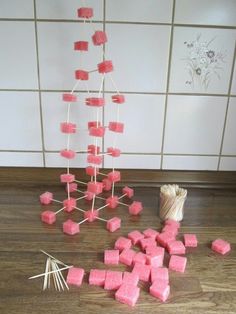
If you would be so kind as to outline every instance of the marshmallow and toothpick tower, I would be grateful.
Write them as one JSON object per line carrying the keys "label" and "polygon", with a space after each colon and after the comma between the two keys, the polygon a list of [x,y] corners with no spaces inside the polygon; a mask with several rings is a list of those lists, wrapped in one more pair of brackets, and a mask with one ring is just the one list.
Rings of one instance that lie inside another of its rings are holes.
{"label": "marshmallow and toothpick tower", "polygon": [[[62,97],[62,101],[67,103],[67,107],[66,120],[60,123],[60,130],[66,138],[66,148],[62,149],[60,153],[61,157],[67,159],[67,171],[60,176],[60,182],[66,185],[67,197],[64,201],[54,200],[52,192],[46,192],[40,195],[40,201],[42,205],[47,205],[53,202],[61,204],[61,208],[56,212],[49,210],[43,211],[41,215],[41,219],[44,223],[53,224],[56,220],[56,215],[63,211],[68,213],[77,210],[83,213],[83,218],[79,223],[69,219],[63,223],[63,232],[67,234],[72,235],[79,233],[81,224],[87,222],[92,222],[95,220],[100,220],[106,223],[107,229],[112,232],[120,228],[121,220],[118,216],[108,220],[100,217],[100,210],[106,208],[116,208],[118,205],[127,206],[128,210],[131,215],[138,215],[142,210],[142,202],[134,201],[129,205],[123,202],[122,198],[133,198],[134,190],[126,186],[122,190],[123,194],[120,196],[115,195],[115,183],[120,181],[121,177],[120,172],[114,169],[115,159],[119,157],[121,153],[120,149],[116,147],[117,134],[123,133],[124,125],[120,120],[119,113],[119,108],[125,101],[125,97],[119,91],[111,74],[113,70],[113,64],[111,60],[107,60],[105,54],[104,45],[107,41],[107,36],[105,32],[100,30],[95,30],[92,22],[93,12],[92,8],[84,6],[78,9],[78,17],[84,21],[81,27],[91,26],[93,30],[91,41],[92,42],[81,40],[74,43],[74,50],[80,54],[80,58],[82,61],[82,55],[88,51],[90,44],[96,45],[97,49],[101,49],[102,60],[97,65],[96,69],[89,71],[84,69],[84,63],[80,69],[75,70],[75,76],[76,82],[70,93],[63,93]],[[87,146],[87,161],[86,174],[90,176],[90,182],[82,182],[76,179],[75,175],[70,172],[70,161],[75,157],[77,152],[70,148],[71,138],[79,129],[76,123],[71,122],[71,118],[75,121],[76,117],[71,117],[71,105],[74,106],[79,102],[79,97],[75,91],[81,83],[85,84],[87,92],[87,96],[85,100],[85,105],[89,106],[94,112],[95,119],[88,122],[88,127],[87,131],[93,142]],[[102,125],[101,113],[106,103],[102,93],[105,75],[110,80],[117,93],[111,96],[112,107],[116,112],[116,120],[109,122],[108,126]],[[93,72],[98,72],[101,77],[100,89],[97,94],[91,93],[89,87],[89,79]],[[105,136],[106,132],[112,132],[114,135],[112,146],[107,148],[107,152],[101,152],[98,142]],[[100,173],[99,168],[102,164],[104,155],[109,155],[112,160],[112,170],[106,174]],[[85,210],[80,207],[78,203],[85,199],[91,202],[90,210]],[[96,203],[96,199],[103,200],[105,204],[98,208],[95,207]],[[104,191],[111,191],[110,196],[105,198],[100,194]],[[78,189],[78,184],[85,186],[85,190]],[[80,193],[80,197],[74,198],[75,193]],[[99,181],[99,177],[104,178]]]}

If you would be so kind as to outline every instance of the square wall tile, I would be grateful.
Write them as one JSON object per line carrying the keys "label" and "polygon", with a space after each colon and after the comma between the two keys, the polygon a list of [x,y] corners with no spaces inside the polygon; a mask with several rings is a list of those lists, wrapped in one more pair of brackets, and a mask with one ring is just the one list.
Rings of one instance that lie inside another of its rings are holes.
{"label": "square wall tile", "polygon": [[[123,134],[107,131],[104,141],[105,145],[105,150],[115,142],[118,148],[120,148],[122,152],[129,153],[160,153],[161,149],[163,128],[164,113],[165,95],[148,95],[126,94],[126,103],[119,105],[119,121],[124,123],[124,132]],[[117,104],[112,103],[109,100],[111,95],[107,95],[107,104],[105,108],[104,122],[106,127],[110,121],[117,121]]]}
{"label": "square wall tile", "polygon": [[94,19],[97,20],[102,20],[103,18],[103,0],[86,0],[86,4],[84,4],[84,1],[80,0],[72,0],[68,1],[60,0],[36,0],[37,16],[37,18],[44,19],[73,19],[78,20],[77,13],[77,9],[83,6],[90,7],[92,7],[94,11]]}
{"label": "square wall tile", "polygon": [[[107,59],[113,60],[114,66],[114,71],[112,75],[119,90],[137,92],[166,92],[166,84],[168,61],[170,34],[170,28],[169,26],[116,24],[108,24],[106,27],[106,31],[109,39],[106,47]],[[106,80],[106,90],[114,90],[114,86],[108,77]]]}
{"label": "square wall tile", "polygon": [[188,24],[216,25],[236,26],[236,9],[235,0],[229,0],[225,1],[219,0],[176,0],[175,11],[175,23]]}
{"label": "square wall tile", "polygon": [[175,27],[174,30],[172,54],[171,62],[170,85],[169,91],[172,92],[198,93],[227,94],[229,89],[229,83],[233,61],[236,30],[211,28]]}
{"label": "square wall tile", "polygon": [[[94,32],[92,24],[74,23],[58,23],[38,22],[38,28],[39,51],[41,88],[44,89],[67,89],[71,90],[76,83],[75,76],[75,70],[83,68],[82,69],[89,71],[96,69],[98,63],[102,61],[102,46],[95,46],[89,41],[89,51],[82,54],[78,51],[74,51],[74,42],[81,40],[90,40],[90,39]],[[87,90],[85,82],[88,82],[90,90],[99,90],[102,77],[96,71],[90,74],[90,81],[78,81],[77,89],[82,90]],[[102,30],[102,24],[93,24],[95,29]]]}
{"label": "square wall tile", "polygon": [[43,149],[42,148],[41,127],[40,118],[39,97],[37,92],[0,92],[0,104],[2,104],[1,108],[0,123],[0,134],[4,135],[6,136],[1,136],[0,143],[0,150],[32,150],[34,151]]}
{"label": "square wall tile", "polygon": [[224,138],[222,153],[224,155],[236,155],[236,142],[235,138],[236,134],[236,98],[232,97],[230,99],[227,116],[225,131]]}
{"label": "square wall tile", "polygon": [[0,3],[0,18],[33,18],[34,16],[34,11],[33,0],[22,0],[18,1],[12,0],[1,0]]}
{"label": "square wall tile", "polygon": [[232,95],[236,95],[236,60],[233,62],[235,62],[234,67],[233,80],[232,78],[231,93]]}
{"label": "square wall tile", "polygon": [[[59,153],[45,153],[45,159],[46,167],[53,167],[66,168],[67,166],[67,160],[61,157]],[[87,156],[86,154],[77,154],[75,158],[72,160],[70,160],[70,167],[77,168],[83,168],[87,166],[87,164],[86,160]]]}
{"label": "square wall tile", "polygon": [[[46,92],[42,94],[43,121],[44,133],[44,137],[45,149],[48,151],[60,150],[66,148],[67,142],[67,134],[65,134],[60,131],[60,123],[67,121],[67,103],[62,101],[62,93],[54,93]],[[79,102],[71,104],[70,117],[70,122],[77,124],[78,129],[75,134],[71,134],[70,139],[70,146],[72,150],[79,151],[83,151],[87,150],[87,144],[93,144],[94,138],[90,137],[87,130],[88,128],[87,124],[91,119],[91,121],[96,120],[96,110],[84,104],[84,98],[87,97],[87,94],[83,93],[78,94]],[[102,146],[102,140],[98,140],[98,145]],[[102,117],[102,109],[100,109],[100,121]]]}
{"label": "square wall tile", "polygon": [[36,47],[35,42],[35,31],[33,22],[0,21],[0,37],[1,47],[5,48],[0,50],[0,89],[34,89],[38,88],[37,69]]}
{"label": "square wall tile", "polygon": [[160,169],[160,163],[161,159],[160,155],[142,155],[134,154],[130,155],[128,154],[124,154],[117,158],[113,158],[109,156],[105,156],[104,165],[105,168],[112,168],[113,166],[113,161],[114,163],[114,167],[117,169]]}
{"label": "square wall tile", "polygon": [[221,157],[220,161],[220,165],[219,170],[226,171],[236,171],[236,157]]}
{"label": "square wall tile", "polygon": [[219,154],[223,130],[226,109],[227,97],[195,96],[168,96],[168,102],[164,143],[164,153],[183,154]]}
{"label": "square wall tile", "polygon": [[42,153],[22,152],[0,152],[0,167],[43,167],[43,155]]}
{"label": "square wall tile", "polygon": [[164,155],[163,158],[163,167],[161,168],[168,170],[217,170],[218,161],[219,157],[213,156],[170,156]]}
{"label": "square wall tile", "polygon": [[124,0],[110,0],[106,2],[106,20],[119,21],[137,22],[162,23],[170,23],[172,18],[172,10],[173,0],[145,0],[147,1],[139,0],[128,0],[130,1]]}

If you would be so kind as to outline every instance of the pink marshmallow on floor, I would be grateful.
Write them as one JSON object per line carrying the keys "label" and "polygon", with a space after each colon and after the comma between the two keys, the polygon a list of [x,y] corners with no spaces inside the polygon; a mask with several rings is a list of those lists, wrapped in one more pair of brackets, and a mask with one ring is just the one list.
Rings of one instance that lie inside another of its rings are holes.
{"label": "pink marshmallow on floor", "polygon": [[143,210],[142,203],[138,201],[133,201],[133,202],[129,207],[129,213],[132,215],[136,215],[141,214],[139,213]]}
{"label": "pink marshmallow on floor", "polygon": [[118,271],[113,271],[107,270],[105,280],[104,289],[107,290],[118,290],[122,283],[122,279],[123,275],[122,272]]}
{"label": "pink marshmallow on floor", "polygon": [[224,240],[220,239],[217,239],[213,241],[211,246],[212,250],[223,255],[229,252],[231,249],[230,243]]}
{"label": "pink marshmallow on floor", "polygon": [[115,249],[116,249],[120,251],[124,250],[125,249],[130,249],[132,245],[131,240],[127,238],[123,237],[120,237],[116,240],[115,245]]}
{"label": "pink marshmallow on floor", "polygon": [[152,267],[159,267],[163,266],[164,254],[164,248],[160,247],[151,247],[149,248],[151,249],[147,248],[146,252],[146,258],[147,262],[146,263]]}
{"label": "pink marshmallow on floor", "polygon": [[42,222],[49,224],[53,224],[56,220],[56,214],[53,212],[49,210],[45,211],[41,213],[41,218]]}
{"label": "pink marshmallow on floor", "polygon": [[151,271],[151,281],[152,283],[156,281],[162,281],[168,285],[169,283],[169,273],[167,268],[165,267],[159,267],[155,268],[152,268]]}
{"label": "pink marshmallow on floor", "polygon": [[173,234],[166,232],[162,233],[161,233],[157,235],[156,239],[159,244],[164,247],[166,247],[167,243],[171,241],[174,241],[175,240],[175,236]]}
{"label": "pink marshmallow on floor", "polygon": [[89,220],[88,221],[88,222],[92,222],[96,220],[97,218],[98,216],[99,218],[99,211],[97,210],[87,210],[89,211],[85,211],[84,214],[84,218]]}
{"label": "pink marshmallow on floor", "polygon": [[136,286],[131,284],[123,283],[120,287],[116,292],[115,295],[115,299],[120,302],[123,303],[133,306],[135,305],[139,297],[140,290],[141,289]]}
{"label": "pink marshmallow on floor", "polygon": [[147,238],[151,238],[156,239],[156,236],[160,233],[155,230],[150,228],[149,228],[145,230],[144,229],[143,233],[146,239]]}
{"label": "pink marshmallow on floor", "polygon": [[133,259],[133,264],[138,263],[143,264],[145,265],[146,263],[146,259],[147,261],[146,256],[146,254],[142,253],[143,252],[140,252],[136,253],[136,254]]}
{"label": "pink marshmallow on floor", "polygon": [[120,229],[121,223],[121,219],[118,217],[114,217],[109,220],[107,222],[106,228],[111,232],[113,232],[119,229]]}
{"label": "pink marshmallow on floor", "polygon": [[137,286],[139,281],[139,276],[137,274],[130,272],[124,272],[123,277],[123,283],[131,284],[135,286]]}
{"label": "pink marshmallow on floor", "polygon": [[134,245],[138,244],[140,240],[144,238],[144,236],[140,231],[136,230],[133,231],[129,233],[128,234],[128,238],[131,239],[133,245]]}
{"label": "pink marshmallow on floor", "polygon": [[149,265],[144,265],[136,262],[134,265],[132,272],[133,273],[138,275],[140,280],[147,282],[149,281],[150,276],[151,266]]}
{"label": "pink marshmallow on floor", "polygon": [[144,238],[140,240],[139,243],[142,249],[143,250],[145,250],[147,247],[151,246],[152,247],[157,245],[156,241],[152,238]]}
{"label": "pink marshmallow on floor", "polygon": [[105,250],[104,253],[104,264],[109,265],[118,265],[119,263],[119,250]]}
{"label": "pink marshmallow on floor", "polygon": [[168,242],[166,247],[169,254],[177,254],[181,255],[186,253],[186,250],[184,244],[180,241],[172,241]]}
{"label": "pink marshmallow on floor", "polygon": [[185,271],[187,260],[187,258],[185,257],[173,255],[172,254],[169,262],[169,269],[171,269],[171,270],[179,272],[184,273]]}
{"label": "pink marshmallow on floor", "polygon": [[66,220],[63,224],[63,232],[66,234],[70,235],[74,235],[80,232],[80,229],[78,223],[75,222],[70,219]]}
{"label": "pink marshmallow on floor", "polygon": [[41,194],[39,198],[40,198],[40,201],[42,205],[48,205],[52,202],[53,198],[53,194],[50,192],[43,192],[45,193]]}
{"label": "pink marshmallow on floor", "polygon": [[170,225],[167,225],[162,228],[162,233],[165,233],[166,232],[173,235],[174,237],[177,236],[178,232],[178,228],[175,227]]}
{"label": "pink marshmallow on floor", "polygon": [[119,261],[123,264],[127,265],[128,266],[132,265],[134,256],[136,255],[136,252],[134,250],[130,249],[124,249],[121,253],[119,257]]}
{"label": "pink marshmallow on floor", "polygon": [[197,247],[198,243],[197,238],[195,234],[184,234],[184,241],[185,247]]}
{"label": "pink marshmallow on floor", "polygon": [[105,282],[106,270],[95,269],[91,269],[90,272],[89,279],[89,283],[90,285],[94,285],[98,286],[103,287]]}
{"label": "pink marshmallow on floor", "polygon": [[85,271],[81,268],[71,267],[73,268],[69,268],[66,280],[67,284],[74,285],[80,287],[82,283]]}
{"label": "pink marshmallow on floor", "polygon": [[176,221],[172,219],[167,219],[167,221],[166,219],[164,223],[166,227],[166,225],[174,227],[178,229],[180,228],[180,222]]}
{"label": "pink marshmallow on floor", "polygon": [[64,210],[69,213],[70,211],[71,213],[76,206],[76,202],[77,203],[76,199],[71,197],[72,198],[63,200],[63,205],[65,208]]}
{"label": "pink marshmallow on floor", "polygon": [[127,195],[126,196],[126,197],[131,198],[134,196],[134,189],[131,188],[127,186],[126,186],[122,189],[122,193]]}
{"label": "pink marshmallow on floor", "polygon": [[160,299],[163,302],[165,302],[167,299],[169,295],[170,291],[170,286],[163,282],[157,280],[151,285],[150,290],[150,294],[155,297]]}
{"label": "pink marshmallow on floor", "polygon": [[111,196],[106,199],[106,203],[108,206],[108,207],[113,209],[117,207],[118,205],[118,200],[119,202],[118,196]]}

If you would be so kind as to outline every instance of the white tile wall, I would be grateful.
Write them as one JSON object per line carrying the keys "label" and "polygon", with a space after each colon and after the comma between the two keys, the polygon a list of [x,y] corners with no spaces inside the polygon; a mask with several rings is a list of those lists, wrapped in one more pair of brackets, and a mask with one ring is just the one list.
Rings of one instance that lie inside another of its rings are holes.
{"label": "white tile wall", "polygon": [[[70,91],[75,85],[74,71],[80,68],[93,71],[103,59],[112,60],[114,65],[113,82],[108,74],[105,79],[105,83],[102,89],[107,101],[104,109],[99,109],[99,118],[105,125],[116,118],[116,104],[111,103],[110,96],[118,90],[126,95],[127,102],[120,105],[120,121],[125,122],[125,131],[123,135],[118,134],[116,144],[125,153],[115,160],[117,168],[199,170],[236,170],[236,151],[235,140],[236,128],[236,71],[235,58],[236,18],[236,0],[149,0],[145,1],[137,0],[121,1],[109,0],[34,0],[1,0],[0,5],[0,132],[0,166],[66,167],[67,163],[59,156],[59,151],[66,147],[66,136],[59,131],[59,124],[66,119],[67,105],[61,101],[61,96],[64,91]],[[84,105],[87,88],[85,82],[79,82],[76,86],[79,102],[71,105],[72,121],[78,124],[79,130],[76,135],[71,136],[71,148],[79,152],[71,164],[75,167],[84,167],[86,163],[86,148],[93,140],[86,130],[88,120],[95,120],[97,114],[89,107]],[[94,23],[84,23],[77,18],[77,10],[83,3],[94,8]],[[95,47],[91,42],[91,37],[95,30],[103,30],[107,32],[108,42],[104,47]],[[89,88],[93,95],[100,89],[102,76],[94,71],[90,72]],[[89,52],[81,54],[73,50],[73,42],[79,40],[90,40]],[[114,142],[112,133],[107,130],[105,138],[98,143],[103,151]],[[112,167],[112,159],[106,155],[103,167]]]}

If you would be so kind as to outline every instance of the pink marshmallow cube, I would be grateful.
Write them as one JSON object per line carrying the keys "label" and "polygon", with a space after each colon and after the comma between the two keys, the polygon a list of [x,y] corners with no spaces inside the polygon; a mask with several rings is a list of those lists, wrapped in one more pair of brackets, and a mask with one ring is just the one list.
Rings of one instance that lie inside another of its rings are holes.
{"label": "pink marshmallow cube", "polygon": [[69,213],[69,212],[73,211],[73,210],[76,206],[77,201],[76,200],[75,198],[69,198],[71,199],[67,199],[63,200],[63,207],[65,207],[65,209],[64,210]]}
{"label": "pink marshmallow cube", "polygon": [[165,225],[162,229],[162,233],[166,232],[171,234],[175,237],[177,236],[178,232],[178,228],[174,227],[176,226],[169,225]]}
{"label": "pink marshmallow cube", "polygon": [[164,282],[156,280],[150,287],[150,294],[155,297],[159,299],[163,302],[165,302],[167,299],[169,295],[170,291],[170,286],[165,283],[162,283]]}
{"label": "pink marshmallow cube", "polygon": [[84,192],[85,198],[85,199],[89,201],[93,199],[94,197],[94,193],[87,191]]}
{"label": "pink marshmallow cube", "polygon": [[48,204],[52,203],[53,198],[53,194],[50,192],[47,191],[45,192],[44,193],[40,195],[39,200],[40,198],[40,203],[43,205],[50,205]]}
{"label": "pink marshmallow cube", "polygon": [[105,32],[103,31],[95,31],[94,35],[92,37],[93,44],[97,46],[100,45],[101,45],[107,42],[107,36]]}
{"label": "pink marshmallow cube", "polygon": [[112,171],[111,173],[110,171],[107,175],[108,180],[111,180],[109,181],[116,183],[114,182],[119,182],[121,180],[121,176],[120,171]]}
{"label": "pink marshmallow cube", "polygon": [[175,236],[173,234],[166,232],[162,233],[161,233],[157,235],[156,239],[159,244],[164,247],[166,247],[167,243],[175,240]]}
{"label": "pink marshmallow cube", "polygon": [[144,238],[144,236],[140,231],[136,230],[133,231],[129,233],[128,232],[128,237],[132,242],[133,246],[134,245],[138,244],[140,240]]}
{"label": "pink marshmallow cube", "polygon": [[[99,121],[89,121],[88,124],[88,129],[90,129],[92,127],[97,127],[95,128],[100,127],[101,127],[101,122]],[[95,145],[90,145],[93,146]]]}
{"label": "pink marshmallow cube", "polygon": [[103,156],[96,155],[90,154],[87,156],[87,162],[92,164],[101,165],[101,164],[103,160]]}
{"label": "pink marshmallow cube", "polygon": [[65,174],[61,174],[60,177],[60,181],[63,183],[71,183],[75,180],[75,176],[72,174],[67,173]]}
{"label": "pink marshmallow cube", "polygon": [[136,262],[134,265],[132,272],[133,273],[137,274],[138,275],[140,280],[147,282],[149,281],[151,268],[150,265],[146,265],[139,263]]}
{"label": "pink marshmallow cube", "polygon": [[165,220],[164,224],[167,225],[174,227],[178,229],[180,228],[180,222],[176,221],[172,219],[169,219]]}
{"label": "pink marshmallow cube", "polygon": [[131,198],[134,196],[134,190],[131,188],[127,186],[126,186],[122,189],[122,193],[127,195],[126,196],[126,197]]}
{"label": "pink marshmallow cube", "polygon": [[107,60],[105,61],[104,61],[100,63],[97,65],[98,69],[98,72],[103,74],[106,73],[112,72],[114,68],[113,67],[112,61],[111,60]]}
{"label": "pink marshmallow cube", "polygon": [[113,271],[107,270],[105,280],[104,289],[107,290],[118,290],[122,283],[122,279],[123,275],[122,272],[118,271]]}
{"label": "pink marshmallow cube", "polygon": [[87,19],[93,17],[93,8],[89,7],[82,7],[78,9],[77,14],[78,12],[78,17],[81,18]]}
{"label": "pink marshmallow cube", "polygon": [[95,145],[88,145],[88,153],[95,154],[96,155],[100,154],[100,147]]}
{"label": "pink marshmallow cube", "polygon": [[115,245],[115,249],[120,250],[118,251],[122,251],[122,250],[131,248],[132,245],[131,240],[125,237],[120,237],[116,240]]}
{"label": "pink marshmallow cube", "polygon": [[105,134],[105,127],[99,126],[101,127],[93,127],[89,128],[89,135],[92,136],[99,137],[103,137]]}
{"label": "pink marshmallow cube", "polygon": [[66,185],[66,189],[67,193],[68,191],[72,193],[72,192],[76,192],[78,188],[78,184],[76,183],[70,183]]}
{"label": "pink marshmallow cube", "polygon": [[53,224],[56,220],[56,214],[53,212],[49,210],[45,211],[44,210],[41,214],[41,218],[42,222],[49,224]]}
{"label": "pink marshmallow cube", "polygon": [[102,193],[103,187],[103,186],[102,182],[97,182],[91,181],[87,183],[87,189],[88,191],[93,193],[97,195],[101,193]]}
{"label": "pink marshmallow cube", "polygon": [[139,243],[142,249],[143,250],[144,250],[149,246],[151,246],[152,247],[157,245],[155,239],[151,238],[144,238],[140,240]]}
{"label": "pink marshmallow cube", "polygon": [[168,242],[166,247],[169,254],[179,254],[179,255],[187,253],[186,252],[186,250],[184,244],[183,245],[182,241],[174,241],[176,240]]}
{"label": "pink marshmallow cube", "polygon": [[150,228],[149,228],[145,230],[144,229],[143,233],[146,239],[147,238],[151,238],[156,239],[156,236],[160,233],[158,232],[157,231]]}
{"label": "pink marshmallow cube", "polygon": [[125,102],[125,96],[121,94],[115,94],[117,95],[112,95],[112,100],[115,104],[116,103],[120,104]]}
{"label": "pink marshmallow cube", "polygon": [[106,203],[108,206],[108,207],[113,209],[117,207],[118,205],[118,196],[111,196],[106,199]]}
{"label": "pink marshmallow cube", "polygon": [[121,153],[121,150],[117,148],[110,147],[108,148],[107,149],[107,154],[108,154],[113,157],[119,157]]}
{"label": "pink marshmallow cube", "polygon": [[76,133],[76,124],[67,122],[62,122],[60,125],[60,129],[62,133],[71,134]]}
{"label": "pink marshmallow cube", "polygon": [[91,269],[90,271],[89,280],[89,284],[92,285],[103,287],[105,282],[106,270],[95,269]]}
{"label": "pink marshmallow cube", "polygon": [[76,70],[75,73],[75,79],[80,80],[88,80],[89,78],[89,72],[82,70]]}
{"label": "pink marshmallow cube", "polygon": [[146,255],[144,253],[140,252],[136,253],[136,254],[133,259],[133,264],[134,264],[138,263],[143,264],[145,265],[146,263]]}
{"label": "pink marshmallow cube", "polygon": [[111,232],[113,232],[119,229],[120,229],[121,223],[121,219],[117,217],[114,217],[109,220],[107,222],[106,228]]}
{"label": "pink marshmallow cube", "polygon": [[129,207],[129,213],[132,215],[137,215],[143,210],[142,203],[138,201],[133,201],[131,205]]}
{"label": "pink marshmallow cube", "polygon": [[94,176],[98,174],[99,170],[97,167],[89,166],[84,170],[86,170],[86,174],[90,176]]}
{"label": "pink marshmallow cube", "polygon": [[79,51],[88,51],[88,41],[76,41],[78,42],[74,42],[74,50]]}
{"label": "pink marshmallow cube", "polygon": [[123,277],[123,283],[132,284],[132,285],[137,286],[139,281],[139,276],[137,274],[129,272],[124,272]]}
{"label": "pink marshmallow cube", "polygon": [[63,232],[66,234],[70,235],[74,235],[80,232],[80,229],[78,223],[75,222],[70,219],[66,220],[63,224]]}
{"label": "pink marshmallow cube", "polygon": [[169,269],[174,270],[174,271],[184,273],[186,267],[187,259],[186,257],[179,256],[175,255],[171,255],[171,257],[169,263]]}
{"label": "pink marshmallow cube", "polygon": [[121,253],[119,257],[119,261],[123,264],[127,265],[128,266],[132,265],[134,256],[136,255],[136,252],[134,250],[130,249],[124,249]]}
{"label": "pink marshmallow cube", "polygon": [[153,267],[151,270],[151,281],[152,283],[156,281],[161,281],[167,285],[169,284],[169,273],[168,268],[164,267],[156,267],[158,268]]}
{"label": "pink marshmallow cube", "polygon": [[85,101],[86,105],[96,107],[101,107],[105,105],[105,98],[101,97],[88,97],[90,98],[86,98]]}
{"label": "pink marshmallow cube", "polygon": [[212,249],[214,251],[223,255],[229,252],[231,249],[230,243],[224,240],[220,239],[217,239],[212,242],[211,250]]}
{"label": "pink marshmallow cube", "polygon": [[62,100],[66,102],[77,102],[77,96],[73,94],[69,93],[63,93],[62,96]]}
{"label": "pink marshmallow cube", "polygon": [[109,265],[118,265],[119,263],[119,250],[105,250],[104,253],[104,264]]}
{"label": "pink marshmallow cube", "polygon": [[197,247],[198,243],[198,242],[197,238],[195,234],[184,234],[184,241],[185,247]]}
{"label": "pink marshmallow cube", "polygon": [[148,247],[146,251],[146,256],[147,264],[152,266],[153,267],[159,267],[163,266],[164,254],[164,248],[160,247]]}
{"label": "pink marshmallow cube", "polygon": [[112,182],[108,179],[106,178],[102,180],[103,186],[104,191],[110,191],[112,187]]}
{"label": "pink marshmallow cube", "polygon": [[69,268],[66,280],[67,284],[74,285],[80,287],[82,283],[85,271],[81,268],[71,267],[73,268]]}
{"label": "pink marshmallow cube", "polygon": [[98,216],[99,218],[99,211],[97,210],[92,210],[94,211],[91,210],[87,210],[89,211],[85,211],[84,214],[84,219],[89,219],[86,221],[91,222],[92,222],[97,219]]}
{"label": "pink marshmallow cube", "polygon": [[76,154],[76,152],[72,150],[63,149],[65,150],[61,150],[60,153],[61,156],[68,159],[72,159],[75,158]]}
{"label": "pink marshmallow cube", "polygon": [[123,133],[124,129],[124,124],[120,122],[109,122],[109,123],[108,127],[110,131],[116,132],[119,133]]}
{"label": "pink marshmallow cube", "polygon": [[120,302],[131,306],[134,307],[139,297],[140,292],[140,288],[135,285],[126,283],[123,283],[120,287],[116,292],[115,295],[115,299]]}

